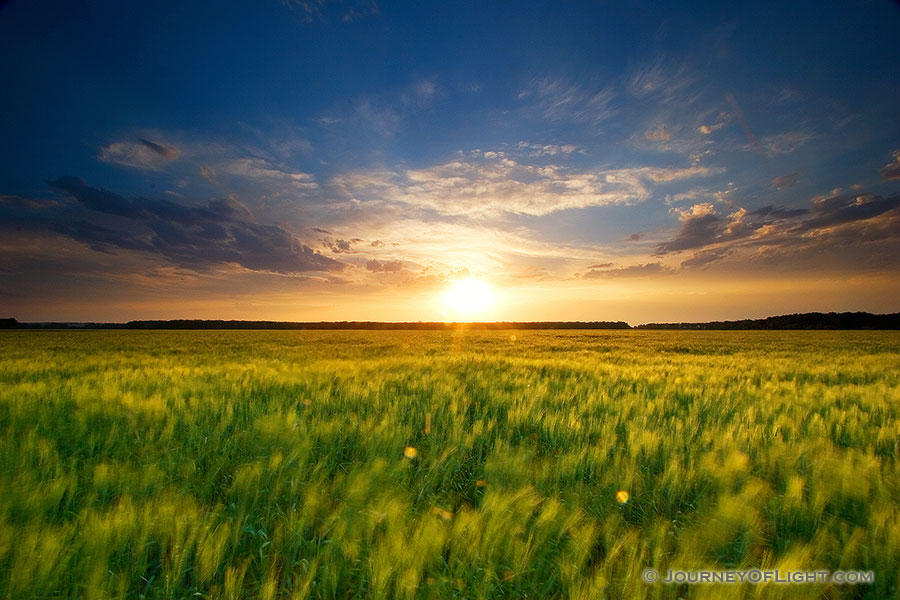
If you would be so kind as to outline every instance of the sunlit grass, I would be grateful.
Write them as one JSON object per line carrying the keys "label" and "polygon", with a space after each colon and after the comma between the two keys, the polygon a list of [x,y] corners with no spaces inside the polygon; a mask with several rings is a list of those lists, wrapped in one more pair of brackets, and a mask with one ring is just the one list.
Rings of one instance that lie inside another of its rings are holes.
{"label": "sunlit grass", "polygon": [[[0,339],[0,598],[521,598],[767,597],[888,597],[897,594],[900,562],[900,335],[892,332],[362,332],[8,332]],[[824,584],[712,587],[646,586],[640,576],[644,568],[717,568],[872,569],[875,585],[836,588]]]}

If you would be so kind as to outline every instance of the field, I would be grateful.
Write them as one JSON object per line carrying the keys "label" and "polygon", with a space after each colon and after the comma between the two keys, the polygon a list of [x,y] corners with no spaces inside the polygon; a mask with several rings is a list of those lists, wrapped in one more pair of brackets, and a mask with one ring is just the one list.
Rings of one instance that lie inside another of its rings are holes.
{"label": "field", "polygon": [[[0,598],[584,598],[884,598],[900,596],[900,335],[896,332],[661,332],[648,331],[358,332],[166,332],[5,332],[0,342]],[[872,570],[873,584],[647,585],[641,573],[651,567],[663,574],[669,569]]]}

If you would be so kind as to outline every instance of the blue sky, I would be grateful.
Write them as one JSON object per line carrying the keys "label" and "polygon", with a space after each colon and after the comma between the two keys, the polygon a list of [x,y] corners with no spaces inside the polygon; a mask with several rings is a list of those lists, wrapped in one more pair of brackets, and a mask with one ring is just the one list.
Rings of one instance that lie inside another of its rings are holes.
{"label": "blue sky", "polygon": [[808,310],[897,310],[900,167],[898,4],[889,1],[768,3],[550,2],[543,3],[199,2],[167,7],[144,3],[11,1],[0,7],[0,115],[4,140],[0,151],[0,282],[0,308],[23,319],[231,318],[420,320],[450,317],[436,298],[459,277],[474,276],[492,283],[501,299],[490,311],[470,318],[667,320],[745,317]]}

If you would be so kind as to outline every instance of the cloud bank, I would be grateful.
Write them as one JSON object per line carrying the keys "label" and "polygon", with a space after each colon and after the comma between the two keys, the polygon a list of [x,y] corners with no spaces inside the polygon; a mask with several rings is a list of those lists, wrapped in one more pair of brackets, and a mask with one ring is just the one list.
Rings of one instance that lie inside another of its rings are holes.
{"label": "cloud bank", "polygon": [[162,256],[177,265],[194,269],[203,269],[230,264],[235,264],[250,270],[289,274],[313,271],[339,271],[344,267],[341,263],[316,252],[279,225],[258,224],[244,205],[233,199],[211,200],[201,206],[187,206],[164,199],[127,198],[114,192],[89,186],[84,180],[73,176],[63,176],[49,183],[55,188],[72,196],[84,210],[76,211],[77,218],[50,222],[54,230],[100,251],[119,249],[142,251]]}

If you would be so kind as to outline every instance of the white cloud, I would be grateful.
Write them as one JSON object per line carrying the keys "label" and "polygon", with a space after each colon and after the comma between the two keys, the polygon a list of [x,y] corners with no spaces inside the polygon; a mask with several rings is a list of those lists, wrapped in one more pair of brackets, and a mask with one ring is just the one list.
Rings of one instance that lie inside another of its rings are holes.
{"label": "white cloud", "polygon": [[649,198],[654,185],[680,180],[705,177],[723,172],[723,169],[706,167],[670,168],[645,167],[599,170],[578,170],[559,165],[533,165],[517,162],[501,152],[484,152],[476,151],[446,163],[419,169],[358,172],[336,177],[334,182],[357,202],[382,202],[432,210],[440,214],[474,217],[496,216],[507,213],[541,216],[569,209],[641,202]]}
{"label": "white cloud", "polygon": [[234,175],[260,180],[265,180],[287,184],[293,188],[303,190],[315,190],[319,187],[313,176],[307,173],[279,169],[264,159],[252,157],[246,157],[229,160],[220,166],[220,171]]}
{"label": "white cloud", "polygon": [[583,151],[579,146],[571,144],[564,144],[560,145],[554,144],[541,144],[529,143],[521,140],[516,146],[516,149],[527,152],[531,156],[547,156],[568,155],[578,151]]}

